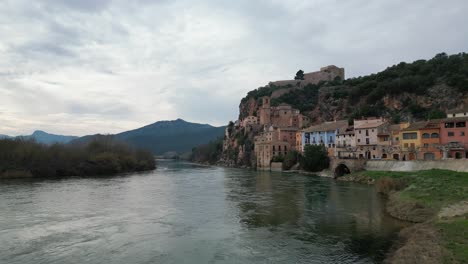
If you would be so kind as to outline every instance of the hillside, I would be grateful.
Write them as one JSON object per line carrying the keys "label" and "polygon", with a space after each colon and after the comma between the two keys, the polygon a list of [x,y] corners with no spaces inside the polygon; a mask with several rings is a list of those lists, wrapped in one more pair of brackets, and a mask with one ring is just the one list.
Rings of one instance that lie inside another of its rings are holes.
{"label": "hillside", "polygon": [[20,136],[21,138],[30,139],[34,139],[36,142],[44,144],[49,145],[56,143],[63,143],[65,144],[79,137],[74,136],[70,136],[51,134],[43,131],[37,130],[35,131],[34,131],[32,135],[26,136]]}
{"label": "hillside", "polygon": [[[223,136],[225,127],[216,127],[206,124],[191,123],[181,119],[170,121],[161,121],[133,130],[127,131],[114,135],[115,140],[126,142],[135,147],[148,150],[157,155],[161,155],[167,152],[172,152],[174,151],[179,153],[190,152],[195,147],[209,142],[219,137]],[[85,136],[73,141],[73,143],[84,143],[99,135],[93,135],[91,136]]]}
{"label": "hillside", "polygon": [[468,104],[468,54],[464,53],[449,56],[443,52],[429,60],[420,60],[410,63],[402,62],[378,73],[360,77],[347,79],[343,81],[338,80],[331,82],[322,82],[316,85],[308,85],[303,88],[290,86],[282,87],[268,85],[249,92],[241,101],[239,118],[241,119],[250,114],[254,114],[258,106],[258,99],[262,96],[272,96],[272,106],[281,103],[288,103],[310,117],[312,121],[319,122],[340,119],[373,116],[382,116],[390,118],[395,121],[420,120],[442,117],[447,110]]}
{"label": "hillside", "polygon": [[[312,124],[341,119],[348,119],[351,123],[354,118],[377,116],[385,117],[396,123],[404,121],[415,121],[445,117],[445,112],[450,109],[468,106],[468,54],[464,53],[449,55],[442,53],[429,60],[418,60],[411,63],[402,62],[375,74],[342,80],[337,79],[327,82],[323,81],[317,84],[276,86],[271,84],[251,91],[241,101],[239,108],[239,120],[252,115],[257,117],[257,111],[261,105],[261,97],[270,95],[272,107],[285,102],[298,110],[311,119]],[[250,166],[252,145],[254,134],[236,130],[234,126],[230,138],[226,139],[227,151],[222,152],[221,159],[225,164],[236,166]],[[240,149],[245,149],[242,160],[238,154]]]}
{"label": "hillside", "polygon": [[6,139],[19,138],[23,139],[28,140],[32,139],[39,143],[47,145],[51,145],[57,143],[61,143],[65,144],[68,143],[73,140],[79,138],[75,136],[70,136],[51,134],[40,130],[36,130],[30,135],[25,135],[17,136],[17,137],[0,134],[0,139]]}

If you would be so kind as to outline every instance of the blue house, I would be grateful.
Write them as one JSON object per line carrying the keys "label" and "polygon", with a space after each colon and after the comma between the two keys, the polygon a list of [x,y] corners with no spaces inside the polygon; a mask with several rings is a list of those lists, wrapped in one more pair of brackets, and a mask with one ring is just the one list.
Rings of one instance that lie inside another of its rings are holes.
{"label": "blue house", "polygon": [[344,131],[348,126],[348,120],[341,120],[335,121],[327,122],[307,128],[302,131],[302,152],[306,145],[323,145],[329,150],[329,154],[331,154],[331,150],[335,149],[336,143],[336,136],[340,131]]}

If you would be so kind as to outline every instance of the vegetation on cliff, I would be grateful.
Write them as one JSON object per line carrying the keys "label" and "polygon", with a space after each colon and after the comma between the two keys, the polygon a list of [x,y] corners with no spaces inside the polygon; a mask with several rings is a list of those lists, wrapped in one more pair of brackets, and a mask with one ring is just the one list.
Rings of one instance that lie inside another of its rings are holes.
{"label": "vegetation on cliff", "polygon": [[290,88],[287,92],[276,98],[272,98],[272,104],[287,103],[304,112],[309,112],[311,119],[320,121],[334,118],[341,119],[371,116],[383,116],[392,118],[396,121],[411,118],[421,119],[441,117],[448,108],[454,108],[463,102],[463,97],[468,91],[468,54],[462,53],[451,55],[441,53],[429,60],[418,60],[411,63],[402,62],[378,73],[349,79],[341,81],[322,82],[316,85],[310,84],[300,89],[291,85],[283,87],[270,85],[251,91],[242,100],[240,118],[244,117],[248,111],[242,111],[246,103],[252,98],[256,100],[263,96],[271,96],[273,92],[281,89]]}
{"label": "vegetation on cliff", "polygon": [[468,173],[440,170],[427,170],[429,171],[405,172],[391,172],[365,171],[354,174],[355,178],[366,178],[375,180],[377,189],[389,197],[387,204],[387,211],[393,216],[405,220],[422,223],[415,226],[408,230],[403,230],[401,235],[404,240],[400,249],[396,250],[394,258],[401,260],[405,258],[430,256],[439,258],[442,263],[464,263],[468,257],[468,236],[465,236],[468,232]]}
{"label": "vegetation on cliff", "polygon": [[104,175],[135,171],[141,171],[154,169],[156,165],[155,160],[152,154],[146,151],[136,150],[122,143],[117,142],[110,136],[100,136],[85,144],[78,144],[68,145],[60,144],[46,145],[38,143],[33,140],[11,139],[0,139],[0,178],[19,177],[54,177],[79,176]]}

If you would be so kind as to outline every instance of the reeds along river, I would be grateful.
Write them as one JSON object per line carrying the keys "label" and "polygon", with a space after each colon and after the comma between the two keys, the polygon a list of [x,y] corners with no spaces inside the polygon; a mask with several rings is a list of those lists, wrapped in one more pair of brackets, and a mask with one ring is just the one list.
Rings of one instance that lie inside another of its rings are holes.
{"label": "reeds along river", "polygon": [[400,224],[383,214],[383,202],[372,187],[350,183],[342,183],[318,177],[199,166],[181,162],[161,161],[157,170],[153,172],[106,177],[76,178],[61,180],[28,181],[0,180],[0,263],[229,263],[380,263],[400,228]]}

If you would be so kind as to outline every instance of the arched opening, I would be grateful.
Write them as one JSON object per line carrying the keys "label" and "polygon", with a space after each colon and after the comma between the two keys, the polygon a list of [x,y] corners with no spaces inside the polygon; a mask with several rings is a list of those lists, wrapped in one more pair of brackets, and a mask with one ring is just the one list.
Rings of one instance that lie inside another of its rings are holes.
{"label": "arched opening", "polygon": [[350,171],[348,167],[344,164],[339,164],[335,169],[335,177],[340,177],[346,174],[350,174]]}
{"label": "arched opening", "polygon": [[460,152],[456,152],[455,155],[455,159],[462,159],[462,153]]}
{"label": "arched opening", "polygon": [[399,160],[399,154],[393,154],[393,159],[395,160]]}
{"label": "arched opening", "polygon": [[387,159],[387,154],[382,154],[382,159]]}
{"label": "arched opening", "polygon": [[409,153],[409,160],[415,160],[416,158],[414,153]]}

